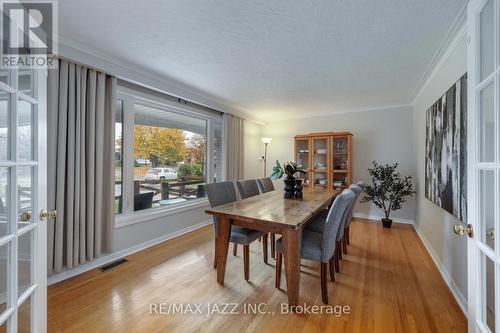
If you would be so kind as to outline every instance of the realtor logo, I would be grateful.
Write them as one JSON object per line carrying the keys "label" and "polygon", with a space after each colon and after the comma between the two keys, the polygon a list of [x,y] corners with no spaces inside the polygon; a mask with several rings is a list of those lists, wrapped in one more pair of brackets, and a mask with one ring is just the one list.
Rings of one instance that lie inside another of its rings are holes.
{"label": "realtor logo", "polygon": [[44,0],[34,1],[27,0],[23,1],[7,0],[1,2],[2,17],[1,15],[2,41],[1,67],[40,68],[53,68],[57,63],[53,57],[56,52],[57,40],[56,25],[57,2]]}

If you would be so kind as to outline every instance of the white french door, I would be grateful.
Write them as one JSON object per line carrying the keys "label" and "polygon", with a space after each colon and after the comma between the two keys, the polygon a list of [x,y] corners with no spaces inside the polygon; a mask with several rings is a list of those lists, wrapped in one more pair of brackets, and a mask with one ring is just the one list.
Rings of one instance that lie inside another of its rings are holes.
{"label": "white french door", "polygon": [[500,325],[496,318],[500,318],[500,247],[497,243],[500,227],[500,108],[500,0],[471,0],[468,5],[468,32],[469,36],[468,55],[468,153],[468,211],[469,221],[473,231],[472,236],[468,240],[468,298],[469,332],[500,332]]}
{"label": "white french door", "polygon": [[41,221],[40,213],[46,204],[46,71],[37,69],[0,69],[0,333],[29,332],[46,332],[46,255],[47,251],[46,240],[46,223]]}

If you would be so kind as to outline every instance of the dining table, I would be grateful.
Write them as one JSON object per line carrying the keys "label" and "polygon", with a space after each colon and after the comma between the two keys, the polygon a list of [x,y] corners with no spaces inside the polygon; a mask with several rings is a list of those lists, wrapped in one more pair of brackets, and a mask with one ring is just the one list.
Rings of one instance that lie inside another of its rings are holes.
{"label": "dining table", "polygon": [[282,238],[288,301],[289,306],[295,306],[299,304],[300,279],[300,267],[302,235],[303,228],[324,212],[325,208],[329,206],[342,190],[320,188],[303,188],[303,199],[285,199],[283,190],[276,190],[226,204],[206,209],[205,212],[217,218],[218,228],[215,237],[216,246],[217,280],[219,284],[224,285],[224,281],[231,228],[234,225],[270,233],[280,234]]}

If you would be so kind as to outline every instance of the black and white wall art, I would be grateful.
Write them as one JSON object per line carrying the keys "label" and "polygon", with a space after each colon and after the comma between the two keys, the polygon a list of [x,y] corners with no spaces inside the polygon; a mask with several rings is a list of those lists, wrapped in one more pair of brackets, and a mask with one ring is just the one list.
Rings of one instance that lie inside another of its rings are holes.
{"label": "black and white wall art", "polygon": [[436,102],[427,110],[426,119],[426,153],[425,176],[425,197],[455,216],[463,222],[467,222],[467,172],[466,168],[467,162],[467,149],[466,145],[467,131],[467,74],[465,74]]}

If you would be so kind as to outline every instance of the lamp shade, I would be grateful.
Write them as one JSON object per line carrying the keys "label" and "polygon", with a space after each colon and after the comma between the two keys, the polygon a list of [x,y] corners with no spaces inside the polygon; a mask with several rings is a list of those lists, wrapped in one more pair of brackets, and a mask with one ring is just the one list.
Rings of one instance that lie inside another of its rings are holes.
{"label": "lamp shade", "polygon": [[261,140],[264,144],[267,144],[271,142],[272,140],[272,138],[266,137],[262,137]]}

